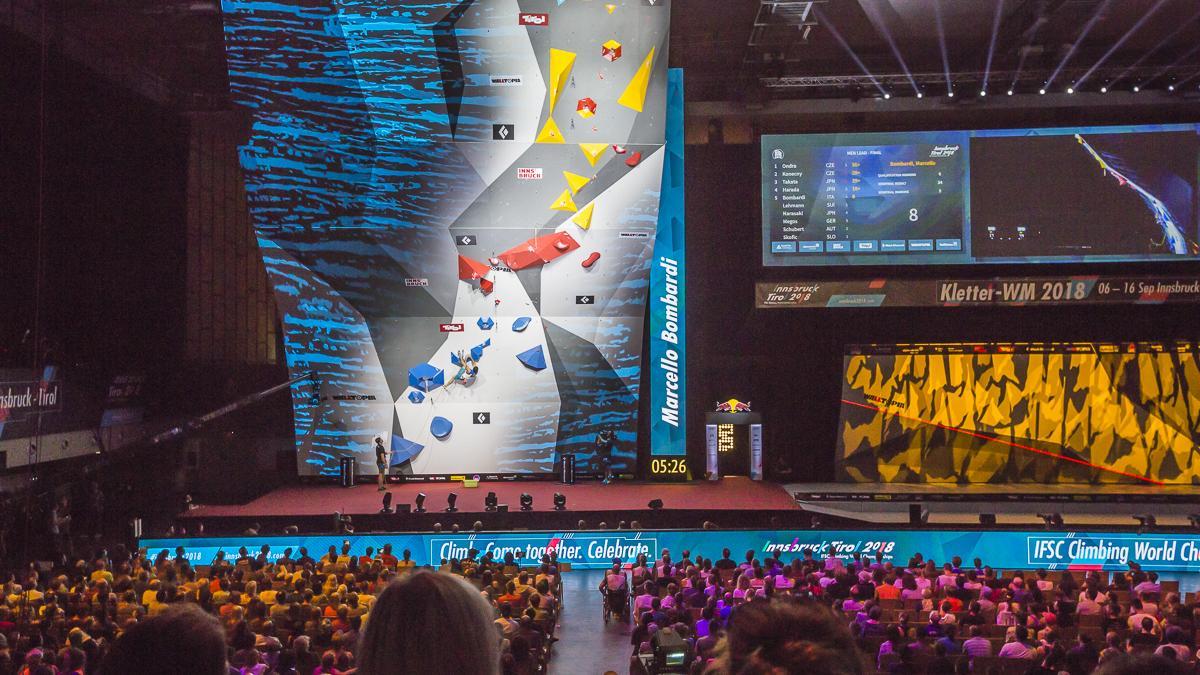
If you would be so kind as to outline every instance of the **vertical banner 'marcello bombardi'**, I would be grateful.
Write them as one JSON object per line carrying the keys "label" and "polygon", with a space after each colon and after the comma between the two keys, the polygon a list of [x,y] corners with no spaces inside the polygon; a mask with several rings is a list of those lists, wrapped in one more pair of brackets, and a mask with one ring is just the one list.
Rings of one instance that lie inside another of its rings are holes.
{"label": "vertical banner 'marcello bombardi'", "polygon": [[686,455],[686,408],[684,208],[683,70],[674,68],[668,71],[666,140],[658,225],[650,276],[649,312],[650,316],[649,354],[650,358],[650,446],[652,455]]}

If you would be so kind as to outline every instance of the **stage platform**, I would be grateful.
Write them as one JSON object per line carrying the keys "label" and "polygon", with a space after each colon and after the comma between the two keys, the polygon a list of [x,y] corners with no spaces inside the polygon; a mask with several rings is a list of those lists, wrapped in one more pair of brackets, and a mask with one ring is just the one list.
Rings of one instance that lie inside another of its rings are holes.
{"label": "stage platform", "polygon": [[[391,530],[404,525],[427,526],[436,521],[468,527],[478,517],[489,527],[522,527],[530,514],[520,511],[520,494],[529,493],[533,498],[533,511],[539,515],[539,526],[545,526],[548,517],[573,525],[581,518],[594,524],[602,519],[614,526],[620,521],[651,520],[661,526],[699,527],[704,520],[712,520],[724,526],[739,525],[765,526],[787,513],[800,518],[802,511],[787,489],[780,484],[755,481],[741,477],[728,477],[715,482],[662,483],[618,481],[606,486],[596,481],[566,485],[552,481],[481,482],[477,488],[464,488],[461,483],[390,483],[388,488],[393,497],[393,505],[413,504],[417,493],[425,493],[427,514],[380,514],[382,494],[374,483],[345,488],[327,484],[283,486],[242,505],[200,505],[178,515],[180,519],[204,522],[207,530],[215,524],[242,526],[255,522],[271,526],[330,518],[334,512],[352,515],[356,523],[363,522],[374,528],[380,524],[375,521],[386,519]],[[508,505],[508,513],[485,513],[484,498],[489,491],[496,491],[499,503]],[[567,497],[566,512],[554,512],[553,497],[557,491]],[[457,493],[457,514],[445,513],[448,493]],[[662,511],[652,511],[647,504],[655,498],[664,501]]]}
{"label": "stage platform", "polygon": [[1062,484],[1023,483],[1015,484],[973,484],[967,485],[943,484],[850,483],[787,483],[786,488],[798,500],[809,502],[819,501],[888,502],[896,501],[919,502],[1039,502],[1152,504],[1195,503],[1200,490],[1200,486],[1180,485],[1117,484],[1097,486]]}
{"label": "stage platform", "polygon": [[1154,514],[1160,527],[1185,528],[1190,526],[1190,515],[1197,512],[1198,488],[1190,486],[1152,486],[1120,485],[1098,486],[1025,484],[1011,485],[949,485],[814,483],[791,483],[784,486],[806,512],[845,521],[893,527],[909,525],[909,504],[920,504],[928,510],[929,525],[945,527],[979,526],[979,513],[995,514],[997,527],[1033,527],[1044,522],[1038,514],[1060,513],[1068,527],[1130,528],[1136,526],[1135,515]]}

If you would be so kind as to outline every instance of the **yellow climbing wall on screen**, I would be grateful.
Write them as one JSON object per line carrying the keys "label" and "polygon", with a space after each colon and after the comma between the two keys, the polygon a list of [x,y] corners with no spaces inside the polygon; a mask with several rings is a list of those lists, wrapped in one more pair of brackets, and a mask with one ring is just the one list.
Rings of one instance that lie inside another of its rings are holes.
{"label": "yellow climbing wall on screen", "polygon": [[861,353],[845,357],[838,455],[839,477],[858,482],[978,483],[1035,482],[1083,483],[1190,484],[1200,482],[1200,359],[1193,350],[1158,353]]}

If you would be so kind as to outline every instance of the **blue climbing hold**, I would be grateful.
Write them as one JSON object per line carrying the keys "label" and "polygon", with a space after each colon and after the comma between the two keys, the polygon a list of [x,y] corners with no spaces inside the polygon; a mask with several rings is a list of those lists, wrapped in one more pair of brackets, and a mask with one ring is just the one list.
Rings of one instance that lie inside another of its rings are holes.
{"label": "blue climbing hold", "polygon": [[443,417],[437,416],[432,419],[430,431],[435,438],[442,439],[446,438],[451,432],[453,428],[453,422]]}
{"label": "blue climbing hold", "polygon": [[408,374],[408,381],[410,386],[414,388],[427,393],[440,386],[445,385],[445,375],[443,370],[429,363],[425,363],[409,369]]}
{"label": "blue climbing hold", "polygon": [[515,332],[522,332],[531,324],[531,317],[523,316],[524,317],[519,317],[512,323],[512,330]]}
{"label": "blue climbing hold", "polygon": [[412,404],[418,404],[423,402],[426,396],[421,392],[415,390],[409,393],[408,398]]}
{"label": "blue climbing hold", "polygon": [[493,319],[489,317],[480,317],[477,321],[478,327],[483,330],[490,330],[494,327],[495,323]]}
{"label": "blue climbing hold", "polygon": [[516,355],[523,365],[533,370],[540,371],[546,368],[546,361],[544,352],[541,344]]}
{"label": "blue climbing hold", "polygon": [[423,450],[424,446],[418,443],[412,442],[397,435],[393,435],[391,441],[391,455],[390,466],[396,466],[412,459]]}

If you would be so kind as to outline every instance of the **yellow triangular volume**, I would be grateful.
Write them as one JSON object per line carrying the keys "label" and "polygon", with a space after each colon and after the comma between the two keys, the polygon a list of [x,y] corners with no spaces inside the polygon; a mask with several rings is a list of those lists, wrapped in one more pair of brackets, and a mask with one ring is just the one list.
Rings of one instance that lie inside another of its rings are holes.
{"label": "yellow triangular volume", "polygon": [[570,220],[584,230],[590,229],[591,222],[594,208],[594,201],[588,204],[573,217]]}
{"label": "yellow triangular volume", "polygon": [[655,49],[652,47],[649,53],[642,62],[632,79],[618,100],[619,104],[639,112],[642,112],[648,88]]}
{"label": "yellow triangular volume", "polygon": [[550,52],[550,74],[548,81],[550,88],[549,94],[550,98],[549,110],[552,114],[559,96],[567,84],[572,66],[576,58],[576,53],[552,48]]}
{"label": "yellow triangular volume", "polygon": [[559,128],[553,118],[549,118],[541,131],[536,138],[534,142],[541,143],[565,143],[564,138]]}
{"label": "yellow triangular volume", "polygon": [[568,184],[572,194],[576,193],[591,180],[584,176],[563,170],[563,174]]}
{"label": "yellow triangular volume", "polygon": [[579,146],[588,160],[591,166],[595,166],[598,160],[603,154],[608,146],[606,143],[580,143]]}
{"label": "yellow triangular volume", "polygon": [[607,11],[610,15],[614,12],[616,8],[616,4],[606,4],[605,7]]}
{"label": "yellow triangular volume", "polygon": [[564,190],[552,205],[550,208],[555,210],[574,212],[578,210],[572,198],[570,190]]}

